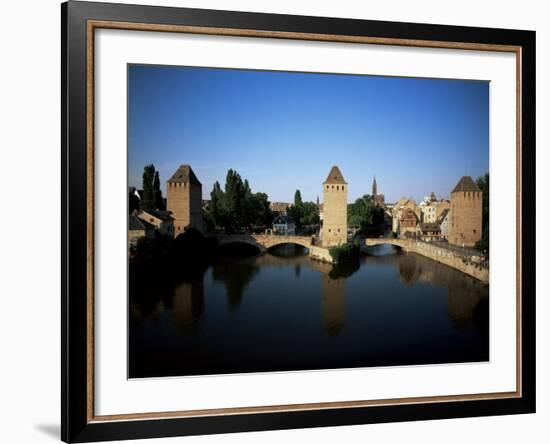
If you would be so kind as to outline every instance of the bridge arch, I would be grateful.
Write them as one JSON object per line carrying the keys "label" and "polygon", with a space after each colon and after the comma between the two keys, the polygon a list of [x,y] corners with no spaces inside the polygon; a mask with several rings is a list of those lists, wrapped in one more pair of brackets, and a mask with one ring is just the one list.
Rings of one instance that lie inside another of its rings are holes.
{"label": "bridge arch", "polygon": [[229,235],[223,236],[218,237],[218,247],[222,248],[231,245],[237,245],[242,244],[254,247],[261,253],[267,251],[266,247],[260,243],[255,240],[252,236],[234,235]]}
{"label": "bridge arch", "polygon": [[[267,251],[276,255],[278,253],[277,249],[282,248],[284,248],[288,246],[296,248],[296,247],[302,250],[303,250],[303,255],[307,255],[308,254],[310,249],[310,245],[304,245],[303,243],[295,242],[281,242],[283,243],[278,243],[271,245],[267,248]],[[298,252],[295,249],[294,254],[298,253],[298,256],[302,255],[302,251]],[[283,253],[280,250],[279,253]],[[283,252],[284,255],[287,252]]]}
{"label": "bridge arch", "polygon": [[271,235],[239,234],[233,235],[220,235],[216,236],[219,247],[232,243],[245,243],[257,247],[262,253],[273,247],[284,244],[294,244],[302,246],[308,249],[312,246],[312,238],[307,236],[289,236]]}
{"label": "bridge arch", "polygon": [[367,247],[385,245],[390,245],[403,251],[411,251],[412,247],[411,240],[407,240],[395,238],[368,238],[364,240]]}

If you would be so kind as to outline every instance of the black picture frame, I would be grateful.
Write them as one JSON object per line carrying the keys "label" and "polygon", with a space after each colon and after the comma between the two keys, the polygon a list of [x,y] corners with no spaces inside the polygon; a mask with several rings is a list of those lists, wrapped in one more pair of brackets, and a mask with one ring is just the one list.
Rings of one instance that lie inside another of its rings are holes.
{"label": "black picture frame", "polygon": [[[62,314],[61,437],[64,442],[83,442],[298,428],[515,414],[535,412],[535,99],[535,31],[527,31],[360,20],[145,6],[70,1],[61,5],[62,102],[62,177]],[[359,407],[339,407],[315,410],[242,413],[225,415],[108,421],[95,421],[89,414],[89,380],[88,341],[94,329],[90,325],[87,296],[89,282],[88,263],[88,173],[87,146],[89,139],[87,128],[87,36],[89,20],[95,20],[281,32],[321,34],[336,36],[365,36],[376,38],[518,46],[521,50],[521,232],[521,330],[521,396],[510,398],[380,405]]]}

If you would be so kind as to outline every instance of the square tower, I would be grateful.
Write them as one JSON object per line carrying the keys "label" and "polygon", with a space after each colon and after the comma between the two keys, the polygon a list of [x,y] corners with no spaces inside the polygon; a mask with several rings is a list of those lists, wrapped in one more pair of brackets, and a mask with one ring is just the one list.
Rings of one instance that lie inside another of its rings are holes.
{"label": "square tower", "polygon": [[173,175],[167,182],[167,210],[172,213],[174,220],[174,238],[191,227],[203,232],[202,207],[202,186],[192,169],[189,165],[181,165]]}
{"label": "square tower", "polygon": [[450,215],[448,243],[460,246],[471,247],[482,238],[482,227],[483,195],[480,189],[470,176],[463,176],[455,187],[451,192]]}
{"label": "square tower", "polygon": [[327,178],[323,184],[323,225],[321,235],[322,245],[326,247],[342,245],[347,243],[347,183],[344,179],[342,174],[337,166],[333,166]]}

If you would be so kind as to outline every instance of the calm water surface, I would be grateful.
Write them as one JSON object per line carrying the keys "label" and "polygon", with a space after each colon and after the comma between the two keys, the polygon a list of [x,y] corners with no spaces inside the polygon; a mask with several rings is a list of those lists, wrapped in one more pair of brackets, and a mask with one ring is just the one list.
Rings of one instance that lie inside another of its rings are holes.
{"label": "calm water surface", "polygon": [[487,286],[455,270],[417,255],[400,253],[389,246],[373,247],[371,256],[364,256],[358,265],[341,269],[310,260],[303,247],[281,246],[265,255],[241,258],[224,257],[206,269],[191,272],[183,269],[181,277],[161,286],[150,288],[130,285],[129,377],[133,378],[167,376],[403,365],[487,361],[489,357],[489,290]]}

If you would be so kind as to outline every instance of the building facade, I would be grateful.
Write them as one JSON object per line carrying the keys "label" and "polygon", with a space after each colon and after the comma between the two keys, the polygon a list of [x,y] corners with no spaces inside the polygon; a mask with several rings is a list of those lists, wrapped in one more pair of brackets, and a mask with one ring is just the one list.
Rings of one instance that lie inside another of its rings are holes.
{"label": "building facade", "polygon": [[415,237],[417,233],[417,227],[419,220],[416,213],[412,209],[408,208],[404,208],[400,216],[399,221],[399,225],[398,234],[401,239],[401,237],[406,238]]}
{"label": "building facade", "polygon": [[155,227],[147,222],[140,219],[134,214],[130,214],[128,221],[128,245],[130,248],[135,247],[140,239],[145,237],[151,239],[155,238]]}
{"label": "building facade", "polygon": [[137,214],[138,218],[154,226],[156,231],[162,235],[173,237],[174,235],[174,228],[173,219],[168,211],[154,210],[144,210]]}
{"label": "building facade", "polygon": [[422,222],[418,224],[418,235],[421,240],[428,242],[441,240],[441,229],[439,223],[428,223]]}
{"label": "building facade", "polygon": [[323,246],[328,247],[342,245],[347,243],[347,183],[344,179],[342,174],[337,166],[333,166],[323,185],[323,223],[321,231],[321,238]]}
{"label": "building facade", "polygon": [[295,235],[295,224],[293,220],[289,216],[285,215],[276,216],[272,224],[272,233],[280,235]]}
{"label": "building facade", "polygon": [[176,237],[190,228],[194,228],[202,232],[203,230],[202,205],[202,185],[189,165],[181,165],[173,175],[167,182],[167,209],[171,214],[174,220],[174,237]]}
{"label": "building facade", "polygon": [[449,215],[450,211],[449,209],[445,209],[439,216],[438,218],[438,222],[440,227],[441,233],[441,238],[444,239],[448,239],[449,233],[449,221],[450,217]]}
{"label": "building facade", "polygon": [[420,208],[413,199],[406,198],[402,198],[394,204],[391,211],[392,217],[392,231],[396,236],[400,234],[400,222],[406,209],[412,210],[420,221],[421,213]]}
{"label": "building facade", "polygon": [[288,209],[291,205],[290,203],[282,202],[271,202],[270,205],[270,210],[274,213],[278,215],[287,215]]}
{"label": "building facade", "polygon": [[425,196],[423,200],[419,205],[420,211],[420,222],[425,223],[435,223],[437,219],[437,210],[438,202],[433,191],[429,196]]}
{"label": "building facade", "polygon": [[449,235],[448,239],[449,243],[460,246],[470,247],[474,246],[476,242],[480,240],[482,236],[482,221],[483,199],[482,192],[470,176],[463,176],[459,181],[451,193],[451,202],[449,231]]}

